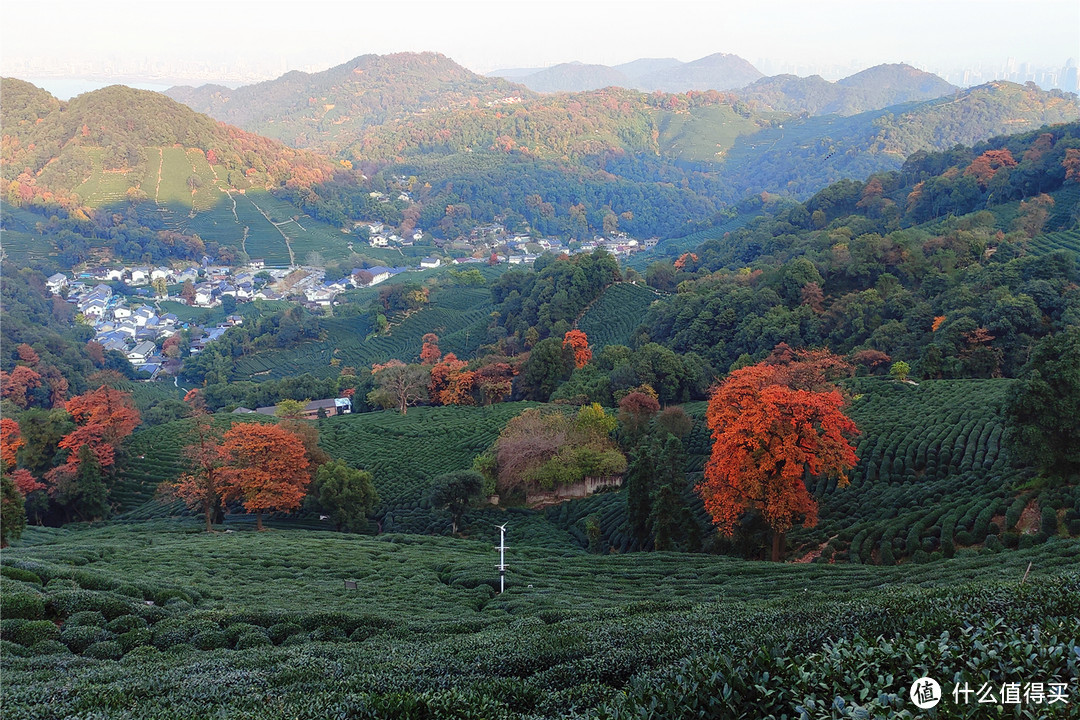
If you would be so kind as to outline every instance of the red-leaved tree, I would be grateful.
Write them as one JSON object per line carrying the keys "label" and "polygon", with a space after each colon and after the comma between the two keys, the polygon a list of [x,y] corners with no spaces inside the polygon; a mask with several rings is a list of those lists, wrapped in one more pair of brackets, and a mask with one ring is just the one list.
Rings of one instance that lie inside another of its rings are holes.
{"label": "red-leaved tree", "polygon": [[753,508],[761,514],[772,532],[772,560],[781,560],[785,532],[797,522],[811,527],[817,522],[817,505],[805,486],[808,476],[837,475],[841,486],[848,484],[847,473],[858,461],[849,439],[859,431],[843,411],[846,402],[838,390],[824,387],[823,368],[835,369],[833,360],[818,354],[805,363],[797,361],[756,364],[733,372],[712,394],[706,415],[713,441],[711,456],[705,468],[704,480],[696,487],[721,534],[732,535],[742,515]]}
{"label": "red-leaved tree", "polygon": [[295,435],[275,425],[251,424],[236,424],[225,434],[219,451],[223,464],[219,472],[222,496],[225,500],[240,499],[247,512],[255,512],[258,531],[263,530],[262,513],[268,511],[289,511],[299,507],[311,478],[308,469],[309,464],[302,441]]}
{"label": "red-leaved tree", "polygon": [[422,365],[434,365],[440,361],[441,353],[438,343],[438,337],[433,333],[428,333],[422,336],[422,349],[420,355],[420,360]]}
{"label": "red-leaved tree", "polygon": [[573,348],[575,364],[576,368],[581,368],[588,364],[592,357],[592,352],[589,348],[588,339],[585,333],[579,330],[570,330],[564,335],[563,346]]}
{"label": "red-leaved tree", "polygon": [[222,503],[221,470],[223,463],[220,450],[221,434],[214,426],[212,416],[207,413],[201,395],[188,393],[194,422],[190,437],[192,441],[185,449],[184,456],[188,464],[188,471],[179,477],[171,489],[173,494],[181,498],[189,508],[198,510],[204,514],[207,533],[211,532],[214,513]]}
{"label": "red-leaved tree", "polygon": [[26,443],[21,437],[21,430],[18,422],[10,418],[2,418],[0,422],[0,461],[2,465],[1,470],[5,471],[16,463],[18,449]]}

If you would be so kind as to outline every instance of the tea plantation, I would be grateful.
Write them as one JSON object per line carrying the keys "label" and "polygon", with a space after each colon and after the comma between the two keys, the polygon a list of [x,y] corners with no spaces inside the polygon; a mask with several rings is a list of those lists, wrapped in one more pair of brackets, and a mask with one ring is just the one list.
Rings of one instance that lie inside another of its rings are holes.
{"label": "tea plantation", "polygon": [[625,345],[629,344],[634,332],[641,323],[649,306],[658,296],[655,291],[645,286],[628,283],[618,283],[610,286],[603,293],[586,311],[578,322],[577,328],[586,333],[593,351],[597,352],[608,345],[620,344]]}
{"label": "tea plantation", "polygon": [[[876,377],[850,380],[851,414],[862,431],[857,441],[858,464],[846,489],[824,481],[813,489],[820,502],[818,526],[796,529],[790,534],[792,557],[811,561],[889,565],[909,561],[923,563],[951,557],[959,548],[984,546],[996,551],[1031,547],[1055,536],[1080,536],[1080,487],[1042,488],[1030,470],[1013,466],[1003,445],[1002,404],[1011,380],[956,380],[903,384]],[[380,498],[370,532],[449,533],[450,517],[431,508],[425,497],[432,480],[440,474],[466,468],[493,441],[507,421],[534,403],[506,403],[485,407],[417,407],[404,416],[391,411],[341,416],[320,421],[321,444],[331,455],[372,471]],[[116,492],[126,522],[183,512],[181,505],[152,500],[157,483],[179,476],[187,423],[180,421],[137,432],[130,441]],[[514,510],[531,529],[535,541],[554,549],[586,547],[585,519],[595,514],[600,520],[602,548],[620,552],[633,545],[627,526],[625,492],[610,492],[538,511]],[[685,406],[696,422],[685,440],[689,483],[700,477],[711,443],[704,421],[704,402]],[[465,528],[489,536],[501,510],[476,508],[465,515]],[[279,526],[321,527],[315,518],[299,515],[272,519]],[[704,527],[708,522],[697,498],[686,492]],[[227,523],[248,523],[248,516],[232,515]],[[220,423],[234,422],[237,416],[220,416]]]}
{"label": "tea plantation", "polygon": [[[1076,574],[1077,542],[1058,540],[1004,555],[964,551],[948,562],[886,568],[855,565],[779,565],[673,553],[597,556],[530,546],[510,517],[509,586],[503,595],[496,594],[495,552],[486,542],[389,534],[374,538],[305,530],[202,534],[195,521],[165,521],[95,528],[33,529],[1,561],[4,718],[627,718],[729,718],[924,717],[907,698],[911,680],[929,673],[943,684],[1034,680],[1070,683],[1070,704],[1005,706],[943,704],[935,717],[1075,717],[1080,635],[1080,575]],[[1022,587],[1018,582],[1030,561],[1034,567]],[[357,590],[345,590],[343,580],[356,580]]]}

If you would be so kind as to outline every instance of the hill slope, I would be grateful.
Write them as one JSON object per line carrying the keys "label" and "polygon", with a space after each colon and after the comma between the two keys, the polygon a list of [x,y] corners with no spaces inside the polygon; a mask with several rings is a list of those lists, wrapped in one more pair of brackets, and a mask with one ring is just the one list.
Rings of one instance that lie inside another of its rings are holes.
{"label": "hill slope", "polygon": [[[47,244],[66,266],[87,259],[92,248],[139,261],[147,251],[156,262],[171,257],[198,259],[204,251],[203,243],[213,243],[212,255],[227,247],[226,261],[244,251],[273,263],[288,263],[315,249],[331,258],[346,256],[348,239],[337,228],[308,218],[295,206],[270,195],[268,191],[287,188],[295,192],[330,183],[354,184],[355,176],[320,156],[215,121],[159,93],[112,86],[61,103],[25,82],[3,79],[4,114],[23,119],[4,125],[3,176],[16,203],[39,214],[35,223],[5,209],[4,227],[15,231],[10,249],[14,256],[43,257],[38,245]],[[98,222],[114,228],[110,236],[118,240],[104,245],[84,221],[97,210]],[[61,227],[38,228],[43,217],[60,214]],[[49,210],[57,204],[69,212]]]}
{"label": "hill slope", "polygon": [[482,105],[511,97],[529,96],[529,91],[504,80],[477,75],[438,53],[399,53],[384,56],[365,55],[328,70],[311,74],[293,71],[277,79],[232,90],[214,84],[195,88],[180,86],[166,91],[170,97],[212,117],[285,142],[295,147],[312,147],[331,153],[355,139],[363,128],[418,113],[467,106],[475,102]]}
{"label": "hill slope", "polygon": [[852,115],[910,102],[935,99],[960,90],[939,77],[904,64],[875,66],[834,83],[827,82],[819,76],[799,77],[792,75],[781,75],[763,78],[738,91],[738,95],[745,100],[758,103],[765,109],[787,113],[816,115],[827,114]]}

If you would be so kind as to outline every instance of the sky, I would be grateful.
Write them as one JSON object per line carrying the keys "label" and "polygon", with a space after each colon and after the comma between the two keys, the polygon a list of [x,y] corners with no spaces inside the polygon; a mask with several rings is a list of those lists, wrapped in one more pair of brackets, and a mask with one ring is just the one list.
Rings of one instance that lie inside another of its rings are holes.
{"label": "sky", "polygon": [[733,53],[776,72],[782,65],[867,67],[884,62],[905,62],[925,69],[1005,64],[1007,59],[1060,68],[1068,58],[1080,58],[1080,1],[1061,0],[771,0],[767,3],[591,0],[558,1],[504,0],[497,2],[358,2],[247,0],[143,0],[139,2],[19,2],[0,0],[0,72],[21,77],[49,74],[141,77],[230,75],[219,79],[274,77],[289,69],[322,70],[362,54],[435,50],[478,72],[517,67],[542,67],[573,60],[614,65],[641,57],[673,57],[686,61],[717,52]]}

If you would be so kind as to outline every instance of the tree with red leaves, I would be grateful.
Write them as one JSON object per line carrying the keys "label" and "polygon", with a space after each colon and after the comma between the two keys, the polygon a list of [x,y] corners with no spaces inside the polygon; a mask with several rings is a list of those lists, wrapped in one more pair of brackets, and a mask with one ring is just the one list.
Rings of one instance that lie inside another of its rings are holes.
{"label": "tree with red leaves", "polygon": [[40,362],[40,357],[32,347],[26,343],[22,343],[17,348],[18,361],[25,363],[29,366],[33,367]]}
{"label": "tree with red leaves", "polygon": [[21,437],[21,431],[18,422],[10,418],[2,418],[0,422],[0,464],[0,471],[5,471],[16,463],[18,449],[26,443]]}
{"label": "tree with red leaves", "polygon": [[87,445],[103,470],[111,468],[115,461],[116,450],[123,439],[130,435],[142,420],[133,402],[131,394],[102,385],[96,390],[72,398],[65,403],[65,408],[77,425],[76,429],[62,438],[58,444],[59,448],[69,450],[68,459],[64,464],[50,471],[45,477],[53,484],[53,491],[62,480],[76,476],[79,468],[81,448]]}
{"label": "tree with red leaves", "polygon": [[17,407],[24,409],[28,407],[30,401],[28,395],[33,390],[41,386],[42,379],[40,374],[27,366],[19,365],[13,368],[10,374],[0,371],[0,396],[6,399],[10,399]]}
{"label": "tree with red leaves", "polygon": [[308,463],[303,443],[297,436],[275,425],[253,424],[236,424],[225,434],[219,451],[223,464],[220,470],[220,486],[224,500],[240,499],[246,511],[256,513],[256,528],[263,531],[262,513],[268,511],[287,511],[299,508],[311,479],[308,470]]}
{"label": "tree with red leaves", "polygon": [[194,425],[190,434],[192,441],[185,449],[184,453],[189,469],[170,488],[171,492],[183,500],[188,507],[201,511],[204,515],[207,532],[211,532],[214,513],[221,505],[221,474],[222,462],[220,448],[221,434],[214,426],[212,418],[206,411],[201,395],[194,394],[191,401]]}
{"label": "tree with red leaves", "polygon": [[592,352],[589,348],[588,343],[588,339],[585,333],[579,330],[570,330],[564,335],[563,346],[572,348],[574,355],[575,367],[580,368],[585,367],[592,358]]}
{"label": "tree with red leaves", "polygon": [[834,364],[812,356],[809,369],[799,361],[756,364],[733,372],[714,392],[708,404],[707,423],[712,432],[713,448],[701,483],[696,487],[720,533],[731,537],[743,514],[751,509],[760,512],[772,532],[772,560],[781,560],[785,532],[797,522],[811,527],[817,522],[817,505],[806,489],[807,476],[837,475],[840,487],[848,483],[846,474],[858,461],[849,438],[858,432],[854,423],[842,412],[845,402],[838,389],[806,388],[808,378],[815,386],[823,365]]}
{"label": "tree with red leaves", "polygon": [[439,362],[441,356],[441,352],[438,345],[438,337],[433,333],[426,333],[422,338],[423,345],[420,355],[420,360],[422,365],[434,365]]}
{"label": "tree with red leaves", "polygon": [[471,392],[475,382],[475,374],[466,370],[468,363],[457,359],[453,352],[448,354],[432,367],[429,388],[429,397],[434,402],[438,402],[444,405],[470,405],[475,404]]}

